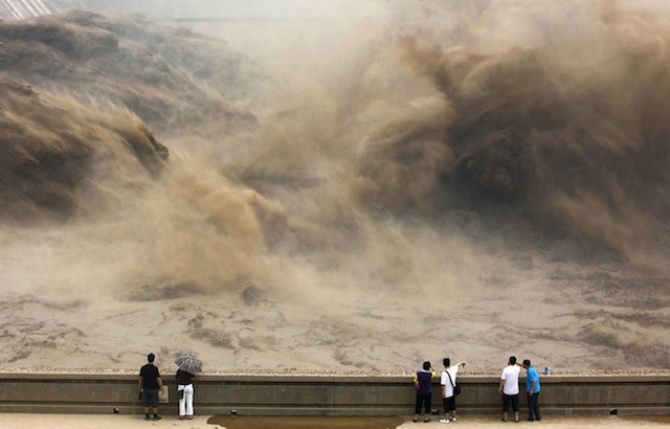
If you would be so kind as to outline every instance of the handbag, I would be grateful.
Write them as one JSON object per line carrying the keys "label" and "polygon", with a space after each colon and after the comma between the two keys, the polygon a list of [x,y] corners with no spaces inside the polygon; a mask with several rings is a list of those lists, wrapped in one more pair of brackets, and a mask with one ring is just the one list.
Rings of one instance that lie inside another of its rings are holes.
{"label": "handbag", "polygon": [[461,394],[461,387],[458,383],[454,383],[448,371],[446,371],[453,389],[454,396],[457,396]]}

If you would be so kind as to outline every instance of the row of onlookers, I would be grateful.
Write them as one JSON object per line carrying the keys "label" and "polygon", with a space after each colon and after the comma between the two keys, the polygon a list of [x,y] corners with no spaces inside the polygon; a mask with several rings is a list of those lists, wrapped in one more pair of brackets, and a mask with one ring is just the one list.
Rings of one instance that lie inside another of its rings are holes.
{"label": "row of onlookers", "polygon": [[[519,366],[515,357],[511,356],[508,361],[508,365],[503,369],[500,379],[499,392],[502,396],[502,421],[508,422],[510,407],[514,415],[514,421],[519,422],[519,375],[522,367],[527,371],[526,378],[526,393],[528,397],[528,421],[541,421],[541,415],[538,400],[541,389],[538,370],[531,364],[529,359],[524,360]],[[441,375],[441,390],[444,415],[439,421],[445,424],[456,421],[456,398],[461,392],[460,385],[456,382],[459,369],[465,366],[465,361],[452,365],[449,358],[443,358],[444,368]],[[418,422],[423,408],[423,422],[430,422],[432,387],[432,379],[437,377],[437,373],[432,367],[431,362],[425,361],[421,370],[417,371],[413,379],[416,392],[416,400],[414,422]]]}

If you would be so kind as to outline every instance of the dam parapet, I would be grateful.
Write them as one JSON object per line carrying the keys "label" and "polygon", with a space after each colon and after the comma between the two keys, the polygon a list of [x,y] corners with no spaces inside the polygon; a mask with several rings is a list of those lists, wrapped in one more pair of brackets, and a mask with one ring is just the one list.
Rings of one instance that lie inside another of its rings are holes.
{"label": "dam parapet", "polygon": [[[201,375],[195,383],[197,406],[199,414],[226,415],[233,413],[242,415],[311,416],[379,416],[406,415],[412,412],[415,393],[410,377],[292,376],[237,376]],[[105,414],[115,412],[123,414],[139,414],[143,411],[137,394],[137,377],[133,375],[61,374],[22,374],[0,374],[0,412]],[[670,411],[667,399],[670,395],[670,375],[616,376],[552,376],[542,377],[542,408],[545,414],[564,415],[667,415]],[[481,415],[500,413],[499,379],[492,376],[464,376],[458,377],[464,391],[458,400],[460,414]],[[176,384],[167,373],[163,378],[167,387],[162,406],[177,407]],[[439,406],[439,382],[433,388],[433,406],[435,413]]]}

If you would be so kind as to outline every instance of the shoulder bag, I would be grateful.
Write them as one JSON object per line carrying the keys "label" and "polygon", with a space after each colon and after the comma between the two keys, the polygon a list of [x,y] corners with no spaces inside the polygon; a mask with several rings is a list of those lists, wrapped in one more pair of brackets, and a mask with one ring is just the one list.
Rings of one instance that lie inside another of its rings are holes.
{"label": "shoulder bag", "polygon": [[454,383],[448,371],[446,371],[453,389],[454,396],[457,396],[461,394],[461,387],[458,383]]}

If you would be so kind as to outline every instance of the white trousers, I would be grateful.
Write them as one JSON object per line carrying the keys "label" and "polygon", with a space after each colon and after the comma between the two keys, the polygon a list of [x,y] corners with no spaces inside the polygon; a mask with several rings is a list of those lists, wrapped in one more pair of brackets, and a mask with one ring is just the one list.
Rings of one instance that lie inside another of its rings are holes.
{"label": "white trousers", "polygon": [[178,391],[183,390],[183,397],[179,401],[179,416],[193,416],[194,412],[193,406],[194,388],[192,383],[188,385],[178,385]]}

